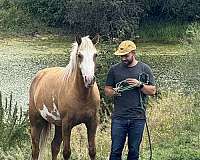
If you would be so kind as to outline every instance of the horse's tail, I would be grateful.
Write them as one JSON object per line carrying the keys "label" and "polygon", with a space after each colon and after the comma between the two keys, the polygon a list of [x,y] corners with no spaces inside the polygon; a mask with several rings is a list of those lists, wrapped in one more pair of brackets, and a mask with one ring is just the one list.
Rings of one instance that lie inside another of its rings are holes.
{"label": "horse's tail", "polygon": [[39,145],[40,151],[38,160],[43,160],[44,158],[43,157],[45,153],[45,150],[48,138],[50,134],[51,128],[51,124],[49,123],[47,124],[46,124],[44,128],[42,130],[40,137],[40,141]]}

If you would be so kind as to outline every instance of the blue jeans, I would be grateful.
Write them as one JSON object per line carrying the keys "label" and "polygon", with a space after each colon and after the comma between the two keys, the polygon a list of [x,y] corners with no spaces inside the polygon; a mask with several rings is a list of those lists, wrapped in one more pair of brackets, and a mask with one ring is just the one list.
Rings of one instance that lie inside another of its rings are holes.
{"label": "blue jeans", "polygon": [[138,160],[139,158],[139,150],[140,144],[142,140],[145,123],[147,121],[143,120],[137,119],[136,120],[112,119],[111,130],[112,145],[111,148],[110,160],[121,160],[122,153],[125,143],[127,135],[128,137],[128,156],[127,160]]}

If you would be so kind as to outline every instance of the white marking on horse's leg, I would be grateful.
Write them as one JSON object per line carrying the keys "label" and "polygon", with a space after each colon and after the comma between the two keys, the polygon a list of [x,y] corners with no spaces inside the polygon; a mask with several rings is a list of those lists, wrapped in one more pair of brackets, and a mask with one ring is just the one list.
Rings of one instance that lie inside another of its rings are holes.
{"label": "white marking on horse's leg", "polygon": [[53,112],[50,113],[57,115],[55,116],[60,117],[60,114],[56,106],[54,97],[52,95],[53,103]]}
{"label": "white marking on horse's leg", "polygon": [[40,111],[41,116],[46,120],[47,120],[47,115],[48,111],[47,107],[43,104],[43,109],[41,110]]}
{"label": "white marking on horse's leg", "polygon": [[53,103],[53,112],[50,112],[58,118],[58,120],[62,120],[60,118],[60,114],[54,102]]}

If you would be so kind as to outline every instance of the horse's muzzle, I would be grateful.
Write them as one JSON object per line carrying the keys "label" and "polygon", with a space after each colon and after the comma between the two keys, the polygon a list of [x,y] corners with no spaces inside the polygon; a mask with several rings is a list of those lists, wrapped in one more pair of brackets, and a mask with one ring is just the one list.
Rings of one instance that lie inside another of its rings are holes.
{"label": "horse's muzzle", "polygon": [[85,87],[88,88],[92,87],[94,84],[96,80],[96,77],[94,76],[90,79],[88,79],[85,75],[84,79]]}

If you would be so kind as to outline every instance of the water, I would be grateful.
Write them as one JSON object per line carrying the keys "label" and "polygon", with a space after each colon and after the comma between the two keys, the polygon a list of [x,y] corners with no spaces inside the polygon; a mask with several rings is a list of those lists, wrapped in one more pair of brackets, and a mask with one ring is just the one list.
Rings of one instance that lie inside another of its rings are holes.
{"label": "water", "polygon": [[[18,102],[26,110],[28,106],[28,92],[31,81],[34,76],[40,69],[48,67],[59,66],[66,66],[68,62],[69,56],[72,40],[63,39],[56,37],[48,37],[36,38],[5,38],[0,40],[0,90],[4,97],[9,96],[12,91],[14,100]],[[165,90],[174,89],[183,90],[188,93],[199,90],[200,74],[200,56],[195,56],[183,55],[179,53],[180,51],[176,46],[172,46],[153,44],[146,44],[146,46],[143,44],[139,50],[140,53],[144,53],[139,58],[151,66],[155,75],[158,86],[161,90]]]}
{"label": "water", "polygon": [[200,88],[200,84],[199,86],[200,80],[200,64],[199,66],[200,60],[200,56],[198,55],[191,55],[193,56],[187,55],[182,55],[176,54],[178,55],[159,55],[149,56],[143,57],[143,60],[147,62],[153,68],[157,83],[160,89],[165,90],[181,90],[186,93],[190,93],[198,91]]}
{"label": "water", "polygon": [[34,76],[40,69],[48,67],[59,66],[63,66],[63,67],[67,65],[68,54],[70,46],[69,47],[69,42],[65,40],[61,42],[57,40],[53,42],[51,37],[46,37],[48,38],[42,40],[40,39],[29,39],[27,38],[22,40],[21,38],[13,39],[5,39],[1,41],[0,48],[0,90],[2,93],[3,97],[9,96],[12,91],[14,100],[15,101],[26,109],[28,105],[28,92],[31,81]]}

